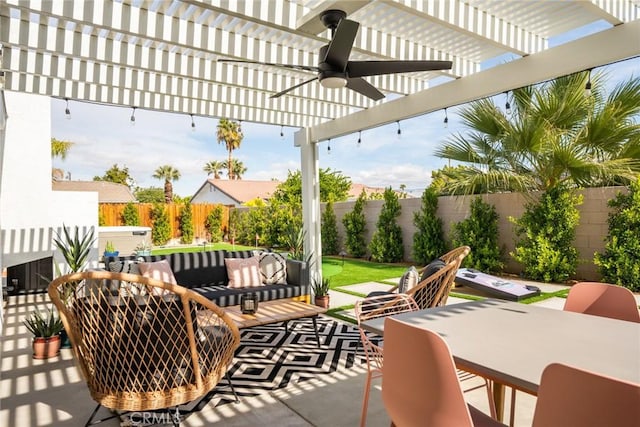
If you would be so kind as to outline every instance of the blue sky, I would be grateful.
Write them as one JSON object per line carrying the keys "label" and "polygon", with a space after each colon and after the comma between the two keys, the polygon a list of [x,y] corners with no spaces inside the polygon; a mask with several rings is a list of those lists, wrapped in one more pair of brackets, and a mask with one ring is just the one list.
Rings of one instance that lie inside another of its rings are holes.
{"label": "blue sky", "polygon": [[[193,195],[208,177],[203,168],[208,161],[227,159],[225,145],[218,144],[215,135],[218,118],[195,117],[196,129],[192,132],[190,116],[185,115],[136,110],[136,126],[130,126],[131,108],[115,107],[70,101],[71,120],[65,119],[65,101],[52,98],[52,136],[58,139],[75,142],[66,160],[54,159],[54,166],[70,172],[72,180],[90,180],[97,175],[101,175],[113,165],[127,166],[137,185],[162,187],[162,182],[152,177],[154,170],[162,165],[169,164],[181,171],[181,178],[174,183],[174,191],[182,197]],[[428,185],[432,171],[446,165],[448,161],[432,156],[433,151],[454,133],[464,131],[457,114],[460,107],[448,108],[449,125],[446,129],[443,124],[444,112],[440,111],[400,122],[402,133],[398,138],[396,123],[362,132],[362,143],[358,146],[358,133],[332,140],[329,155],[326,141],[320,143],[320,166],[341,172],[354,182],[379,187],[391,186],[397,189],[403,184],[410,190],[420,191]],[[299,169],[300,159],[299,149],[292,144],[296,128],[283,128],[284,137],[280,137],[281,127],[243,122],[244,139],[240,148],[232,154],[248,168],[243,178],[256,180],[285,179],[289,170]],[[640,74],[640,57],[600,68],[608,74],[610,85]],[[551,46],[606,28],[601,22],[549,41]],[[509,59],[501,57],[482,65],[486,68]],[[504,104],[504,95],[494,97],[499,105]]]}

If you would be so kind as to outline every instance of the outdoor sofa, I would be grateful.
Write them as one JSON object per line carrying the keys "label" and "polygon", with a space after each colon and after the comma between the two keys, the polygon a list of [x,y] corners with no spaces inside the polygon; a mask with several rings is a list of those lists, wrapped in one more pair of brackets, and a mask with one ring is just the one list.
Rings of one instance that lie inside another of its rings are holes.
{"label": "outdoor sofa", "polygon": [[221,307],[239,305],[241,296],[250,293],[256,294],[259,301],[268,301],[287,298],[296,298],[310,302],[310,287],[309,272],[306,262],[290,259],[286,259],[286,284],[265,284],[261,286],[243,287],[230,287],[225,259],[234,258],[249,258],[255,256],[255,251],[248,250],[240,251],[215,250],[187,253],[175,253],[164,255],[109,257],[104,258],[105,268],[112,271],[140,274],[135,271],[137,262],[155,262],[167,260],[177,284],[197,292]]}

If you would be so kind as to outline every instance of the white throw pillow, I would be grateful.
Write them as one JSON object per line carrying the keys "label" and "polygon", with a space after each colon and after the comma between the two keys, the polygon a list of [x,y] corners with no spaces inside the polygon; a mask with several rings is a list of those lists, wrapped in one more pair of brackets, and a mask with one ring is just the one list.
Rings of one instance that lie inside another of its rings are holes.
{"label": "white throw pillow", "polygon": [[259,267],[263,284],[287,284],[286,258],[281,254],[274,252],[260,252],[258,255],[259,263]]}
{"label": "white throw pillow", "polygon": [[414,287],[419,283],[419,276],[418,272],[415,267],[412,266],[404,273],[399,282],[398,287],[398,293],[406,293]]}
{"label": "white throw pillow", "polygon": [[256,287],[263,286],[261,279],[258,256],[247,258],[225,258],[225,263],[229,279],[228,288],[237,288]]}

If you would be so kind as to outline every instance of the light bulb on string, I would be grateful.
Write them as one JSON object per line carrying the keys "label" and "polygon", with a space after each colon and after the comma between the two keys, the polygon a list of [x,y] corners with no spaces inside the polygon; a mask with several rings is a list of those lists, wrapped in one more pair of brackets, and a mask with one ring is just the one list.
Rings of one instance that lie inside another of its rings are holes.
{"label": "light bulb on string", "polygon": [[447,108],[444,108],[444,110],[445,116],[443,121],[444,125],[444,128],[448,128],[448,119]]}
{"label": "light bulb on string", "polygon": [[361,145],[361,131],[362,133],[361,129],[359,132],[359,136],[357,142],[359,148]]}
{"label": "light bulb on string", "polygon": [[284,138],[283,127],[283,125],[281,125],[280,136],[282,138]]}
{"label": "light bulb on string", "polygon": [[584,93],[586,97],[590,97],[592,93],[591,91],[592,87],[591,78],[591,69],[589,69],[588,72],[588,80],[585,86],[585,90]]}
{"label": "light bulb on string", "polygon": [[398,138],[401,138],[401,135],[402,131],[401,133],[400,122],[398,121],[396,121],[398,127],[397,132]]}
{"label": "light bulb on string", "polygon": [[196,126],[194,120],[193,114],[190,114],[191,118],[191,128],[192,132],[195,132],[196,128]]}
{"label": "light bulb on string", "polygon": [[132,113],[130,118],[130,122],[131,126],[135,126],[136,119],[135,116],[136,107],[132,107]]}
{"label": "light bulb on string", "polygon": [[328,139],[328,143],[327,152],[330,156],[331,153],[331,149],[330,145],[331,139]]}
{"label": "light bulb on string", "polygon": [[505,111],[506,115],[509,116],[510,116],[512,112],[511,107],[508,96],[509,96],[509,91],[505,92],[506,96]]}
{"label": "light bulb on string", "polygon": [[71,115],[69,107],[69,99],[67,98],[65,98],[66,103],[65,114],[66,119],[69,120],[71,119]]}

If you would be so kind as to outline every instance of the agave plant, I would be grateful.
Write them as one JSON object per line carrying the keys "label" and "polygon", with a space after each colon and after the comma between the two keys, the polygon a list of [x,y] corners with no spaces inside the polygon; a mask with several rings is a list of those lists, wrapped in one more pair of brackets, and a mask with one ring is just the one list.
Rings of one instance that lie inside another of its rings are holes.
{"label": "agave plant", "polygon": [[33,311],[29,317],[25,318],[24,323],[26,328],[32,333],[34,337],[47,338],[57,335],[62,331],[63,327],[62,320],[55,314],[53,310],[48,309],[45,315],[39,311]]}
{"label": "agave plant", "polygon": [[[56,247],[62,254],[68,266],[68,273],[73,273],[83,271],[87,265],[91,250],[95,242],[94,232],[93,229],[82,235],[80,234],[79,227],[75,225],[73,235],[70,230],[63,223],[62,233],[57,233],[53,240]],[[59,275],[60,273],[59,268],[57,266]]]}

